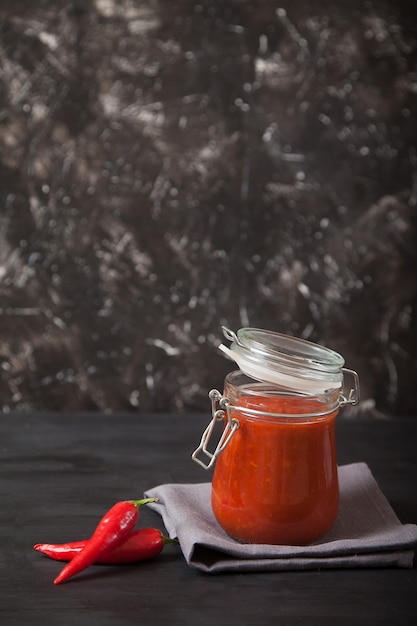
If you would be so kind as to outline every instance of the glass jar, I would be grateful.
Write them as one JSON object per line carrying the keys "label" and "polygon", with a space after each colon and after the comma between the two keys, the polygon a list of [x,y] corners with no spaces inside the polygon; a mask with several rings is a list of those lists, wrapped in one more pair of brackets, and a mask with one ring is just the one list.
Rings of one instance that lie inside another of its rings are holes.
{"label": "glass jar", "polygon": [[[206,468],[214,467],[211,496],[213,512],[220,525],[234,539],[247,543],[306,545],[318,540],[331,528],[337,516],[339,497],[335,436],[335,420],[340,407],[346,404],[357,404],[359,385],[356,373],[344,368],[344,360],[338,353],[300,339],[256,329],[242,329],[236,334],[224,328],[225,336],[233,341],[231,347],[221,346],[221,350],[238,363],[240,369],[226,375],[223,393],[211,390],[212,419],[192,457]],[[353,375],[355,385],[346,396],[343,389],[345,373]],[[219,422],[222,433],[213,453],[208,448]],[[198,456],[202,453],[210,460],[205,464]]]}

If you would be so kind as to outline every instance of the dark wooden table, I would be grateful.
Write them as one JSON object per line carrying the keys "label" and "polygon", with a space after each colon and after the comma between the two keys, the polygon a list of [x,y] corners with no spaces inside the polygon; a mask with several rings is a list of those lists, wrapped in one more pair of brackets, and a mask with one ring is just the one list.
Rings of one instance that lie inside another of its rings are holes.
{"label": "dark wooden table", "polygon": [[[211,475],[192,462],[190,457],[209,415],[123,414],[68,414],[62,413],[5,414],[0,416],[0,623],[9,625],[119,626],[125,624],[214,625],[233,624],[258,626],[366,624],[415,625],[417,617],[417,569],[370,569],[273,573],[204,575],[187,566],[177,546],[169,546],[157,560],[132,566],[94,566],[65,585],[55,587],[52,581],[62,566],[32,551],[33,544],[41,541],[56,542],[78,539],[88,535],[107,508],[119,499],[141,497],[147,488],[166,482],[205,482]],[[417,418],[396,418],[391,420],[351,419],[340,416],[337,430],[339,463],[366,461],[402,522],[417,523]],[[142,511],[142,524],[163,527],[159,516],[148,509]]]}

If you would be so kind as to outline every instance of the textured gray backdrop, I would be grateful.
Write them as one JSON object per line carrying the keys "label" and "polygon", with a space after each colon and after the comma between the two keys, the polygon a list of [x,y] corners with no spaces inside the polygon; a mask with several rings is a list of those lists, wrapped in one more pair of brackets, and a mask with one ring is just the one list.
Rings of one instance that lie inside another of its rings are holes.
{"label": "textured gray backdrop", "polygon": [[207,392],[233,367],[216,351],[221,325],[262,327],[307,338],[338,350],[361,376],[363,402],[359,410],[397,414],[415,413],[417,281],[416,217],[417,189],[417,38],[415,1],[250,0],[82,0],[0,0],[0,403],[3,409],[127,410],[190,411],[208,408]]}

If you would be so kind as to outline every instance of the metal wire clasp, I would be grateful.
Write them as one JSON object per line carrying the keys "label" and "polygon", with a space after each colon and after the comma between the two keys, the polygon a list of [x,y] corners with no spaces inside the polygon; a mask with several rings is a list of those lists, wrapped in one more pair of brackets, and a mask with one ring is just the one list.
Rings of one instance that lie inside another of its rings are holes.
{"label": "metal wire clasp", "polygon": [[339,399],[339,406],[341,407],[345,406],[349,404],[353,405],[357,405],[359,401],[360,389],[359,381],[359,377],[356,371],[345,368],[342,368],[343,374],[350,374],[353,379],[353,389],[352,387],[346,395],[344,388],[340,394]]}
{"label": "metal wire clasp", "polygon": [[[211,468],[219,454],[224,450],[234,433],[239,427],[239,421],[235,418],[231,418],[230,404],[227,398],[223,397],[218,390],[214,389],[209,392],[209,397],[211,401],[212,419],[203,433],[201,439],[200,443],[192,455],[192,459],[199,464],[205,469]],[[217,423],[228,418],[214,452],[210,452],[207,447],[211,438],[214,429]],[[209,459],[208,463],[198,457],[200,451]],[[217,403],[220,408],[217,408]]]}

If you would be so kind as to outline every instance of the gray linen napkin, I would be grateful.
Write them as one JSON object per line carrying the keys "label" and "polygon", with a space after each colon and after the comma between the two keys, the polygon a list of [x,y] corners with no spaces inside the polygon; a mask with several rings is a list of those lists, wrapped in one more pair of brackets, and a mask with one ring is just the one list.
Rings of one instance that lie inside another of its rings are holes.
{"label": "gray linen napkin", "polygon": [[308,546],[243,544],[230,538],[217,523],[212,511],[210,499],[211,483],[189,484],[167,484],[154,487],[146,492],[146,497],[158,497],[160,502],[149,505],[162,516],[166,528],[171,538],[177,537],[186,561],[192,567],[207,573],[215,573],[225,571],[259,571],[375,567],[412,567],[414,554],[413,547],[417,542],[417,524],[401,524],[364,462],[339,467],[340,499],[339,515],[334,525],[324,538]]}

